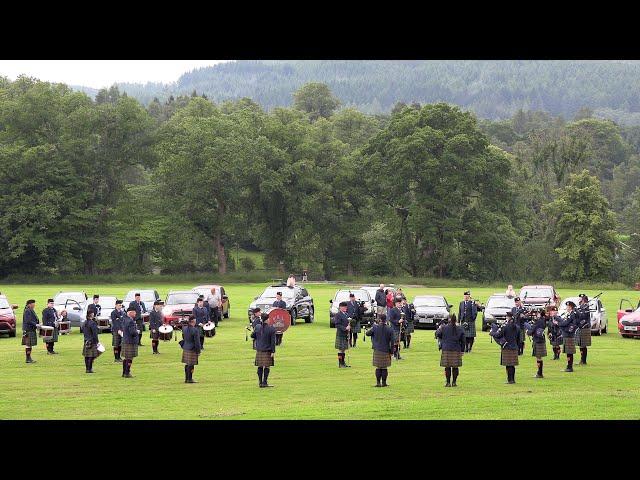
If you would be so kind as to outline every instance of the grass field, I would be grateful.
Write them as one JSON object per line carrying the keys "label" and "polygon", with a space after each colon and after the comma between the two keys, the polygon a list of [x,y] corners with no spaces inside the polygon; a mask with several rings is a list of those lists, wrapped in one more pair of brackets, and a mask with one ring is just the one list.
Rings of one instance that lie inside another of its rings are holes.
{"label": "grass field", "polygon": [[[18,338],[0,337],[0,398],[2,419],[579,419],[639,419],[640,382],[638,371],[640,341],[621,338],[617,332],[615,318],[620,298],[638,299],[638,292],[617,290],[605,291],[601,297],[608,312],[610,334],[593,338],[588,366],[578,366],[578,353],[573,374],[564,373],[565,355],[558,362],[545,358],[545,379],[533,379],[536,368],[529,340],[516,372],[517,385],[506,385],[504,367],[499,366],[499,349],[479,327],[473,353],[464,356],[457,390],[443,387],[444,379],[432,330],[416,330],[410,350],[403,350],[404,360],[392,363],[387,389],[372,388],[375,382],[370,341],[362,344],[361,335],[356,349],[349,351],[351,369],[338,369],[334,344],[335,330],[328,327],[328,302],[338,287],[324,284],[307,286],[316,303],[316,321],[312,324],[300,323],[286,332],[269,380],[276,388],[258,389],[250,339],[245,341],[246,310],[249,303],[264,288],[262,284],[225,284],[231,303],[231,318],[220,323],[216,337],[207,340],[194,375],[199,384],[185,384],[180,346],[174,341],[160,343],[160,355],[152,355],[148,331],[132,368],[133,379],[121,379],[121,364],[113,362],[110,333],[100,336],[108,349],[94,364],[95,375],[85,375],[81,349],[82,339],[77,329],[55,345],[60,355],[48,357],[41,339],[33,354],[36,364],[24,364],[24,350],[20,343],[22,308],[28,297],[36,298],[39,319],[47,298],[60,290],[84,289],[87,293],[120,294],[144,285],[112,284],[87,286],[27,285],[0,286],[11,302],[19,304]],[[441,293],[457,307],[463,288],[404,288],[407,297],[427,293]],[[471,287],[474,298],[484,301],[496,288]],[[158,285],[162,297],[170,289],[192,288],[192,284]],[[581,292],[560,289],[564,298]]]}

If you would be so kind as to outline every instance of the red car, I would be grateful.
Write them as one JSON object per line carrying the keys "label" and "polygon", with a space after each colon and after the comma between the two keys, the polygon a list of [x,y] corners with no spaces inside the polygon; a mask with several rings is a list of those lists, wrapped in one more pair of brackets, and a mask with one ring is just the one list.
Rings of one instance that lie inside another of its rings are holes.
{"label": "red car", "polygon": [[164,315],[164,322],[170,324],[175,327],[178,322],[182,319],[187,319],[192,313],[197,301],[199,294],[193,291],[170,291],[166,298],[165,305],[162,311]]}
{"label": "red car", "polygon": [[9,303],[7,297],[4,295],[0,295],[0,333],[7,333],[11,337],[16,337],[16,318],[13,310],[17,309],[18,305]]}
{"label": "red car", "polygon": [[[619,309],[617,313],[618,329],[621,336],[627,338],[640,337],[640,301],[634,310],[633,306],[630,301],[626,299],[622,299],[620,302]],[[623,304],[625,301],[627,305],[625,309],[623,309]]]}

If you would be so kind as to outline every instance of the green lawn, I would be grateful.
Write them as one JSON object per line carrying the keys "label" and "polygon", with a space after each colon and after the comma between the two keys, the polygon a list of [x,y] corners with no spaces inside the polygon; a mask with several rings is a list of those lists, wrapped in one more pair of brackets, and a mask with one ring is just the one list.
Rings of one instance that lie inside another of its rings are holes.
{"label": "green lawn", "polygon": [[[516,375],[517,385],[505,385],[505,369],[499,365],[499,349],[479,327],[473,354],[465,355],[457,389],[446,388],[432,329],[416,331],[410,349],[403,351],[404,360],[392,363],[388,389],[376,389],[369,340],[350,351],[351,369],[338,369],[334,345],[335,330],[328,328],[328,302],[338,287],[334,285],[308,285],[317,307],[315,324],[298,324],[285,334],[283,346],[276,352],[276,362],[269,379],[276,388],[258,389],[250,339],[245,341],[246,310],[249,303],[264,287],[258,284],[225,284],[231,303],[231,318],[220,323],[217,336],[207,340],[194,376],[199,384],[185,384],[179,344],[174,341],[159,344],[161,355],[152,355],[148,331],[132,369],[133,379],[121,379],[121,365],[113,362],[110,333],[102,337],[108,351],[94,362],[94,375],[85,375],[80,336],[76,328],[71,336],[62,336],[56,347],[61,355],[47,356],[42,342],[34,350],[35,365],[24,364],[24,350],[20,343],[21,311],[28,297],[36,298],[39,318],[47,298],[60,290],[74,290],[83,286],[66,285],[0,286],[11,302],[19,304],[18,338],[0,337],[0,400],[3,406],[0,418],[7,419],[451,419],[639,419],[640,382],[637,372],[640,342],[620,337],[615,328],[616,312],[620,298],[638,299],[638,291],[606,291],[601,297],[609,313],[610,334],[593,338],[588,367],[575,366],[575,374],[564,374],[565,356],[559,361],[545,360],[545,379],[533,379],[536,368],[529,340]],[[464,288],[404,288],[407,297],[427,293],[442,293],[456,308]],[[153,285],[114,284],[85,286],[86,293],[124,294],[128,289]],[[472,287],[473,297],[484,301],[495,289]],[[186,289],[192,284],[159,285],[158,290],[163,297],[169,289]],[[560,290],[564,298],[581,292]]]}

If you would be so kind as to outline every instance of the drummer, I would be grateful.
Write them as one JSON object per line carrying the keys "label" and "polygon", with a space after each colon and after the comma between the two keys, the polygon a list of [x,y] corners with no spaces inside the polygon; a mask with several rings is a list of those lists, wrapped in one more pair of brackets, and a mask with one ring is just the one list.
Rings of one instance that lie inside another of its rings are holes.
{"label": "drummer", "polygon": [[57,312],[54,307],[54,300],[50,298],[47,301],[47,308],[43,309],[42,316],[43,325],[53,327],[53,334],[50,340],[45,340],[46,349],[49,355],[59,353],[54,351],[54,343],[58,342],[59,333],[58,322],[59,320]]}
{"label": "drummer", "polygon": [[202,332],[200,328],[196,327],[196,319],[192,314],[189,318],[188,325],[182,329],[183,339],[181,342],[181,346],[183,350],[182,355],[182,361],[185,365],[185,383],[198,383],[193,380],[193,372],[196,364],[198,366],[198,358],[201,351]]}
{"label": "drummer", "polygon": [[195,321],[200,333],[200,349],[203,350],[204,348],[204,339],[205,341],[203,325],[209,322],[209,313],[208,309],[204,307],[204,299],[202,296],[198,298],[196,306],[193,310],[193,314]]}
{"label": "drummer", "polygon": [[39,325],[39,320],[35,312],[35,300],[31,299],[26,302],[23,314],[23,332],[22,343],[25,347],[26,363],[35,363],[36,361],[31,358],[32,347],[37,345],[37,329]]}
{"label": "drummer", "polygon": [[164,321],[164,316],[161,311],[164,304],[164,302],[160,300],[155,300],[152,311],[149,318],[150,322],[149,329],[150,327],[150,336],[152,343],[153,354],[159,354],[158,348],[159,340],[159,328],[163,325]]}
{"label": "drummer", "polygon": [[116,300],[115,309],[110,313],[111,322],[112,344],[114,351],[114,362],[122,362],[121,354],[122,346],[122,339],[123,321],[126,314],[123,308],[123,300]]}

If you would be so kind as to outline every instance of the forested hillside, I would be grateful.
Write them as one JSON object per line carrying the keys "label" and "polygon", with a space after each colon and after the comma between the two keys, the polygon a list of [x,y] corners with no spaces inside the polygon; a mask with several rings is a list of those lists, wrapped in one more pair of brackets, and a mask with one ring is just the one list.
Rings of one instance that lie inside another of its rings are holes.
{"label": "forested hillside", "polygon": [[343,105],[370,114],[388,113],[397,102],[420,103],[448,102],[472,111],[482,118],[495,119],[509,118],[519,109],[544,111],[570,119],[582,107],[591,108],[595,116],[609,118],[623,124],[640,124],[640,62],[587,61],[239,61],[220,64],[186,73],[174,84],[167,85],[152,83],[145,85],[119,84],[119,89],[147,104],[155,97],[164,102],[171,95],[191,94],[194,90],[217,102],[249,97],[268,111],[277,106],[290,106],[293,92],[307,82],[325,82]]}

